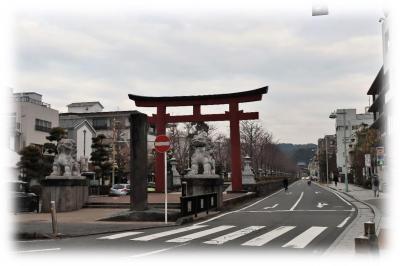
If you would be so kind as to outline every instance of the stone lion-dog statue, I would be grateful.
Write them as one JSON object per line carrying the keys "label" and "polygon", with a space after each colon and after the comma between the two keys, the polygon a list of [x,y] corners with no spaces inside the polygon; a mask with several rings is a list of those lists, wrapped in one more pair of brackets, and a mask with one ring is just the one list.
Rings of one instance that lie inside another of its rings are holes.
{"label": "stone lion-dog statue", "polygon": [[76,148],[75,141],[71,139],[62,139],[58,142],[57,149],[58,154],[55,157],[53,164],[53,170],[50,176],[80,176],[80,168],[79,164],[75,159]]}

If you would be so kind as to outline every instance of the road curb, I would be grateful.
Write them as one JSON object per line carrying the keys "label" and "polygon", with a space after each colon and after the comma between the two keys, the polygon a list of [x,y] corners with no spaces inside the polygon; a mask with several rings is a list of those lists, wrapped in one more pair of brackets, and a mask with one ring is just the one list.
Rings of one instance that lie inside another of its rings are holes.
{"label": "road curb", "polygon": [[[356,216],[353,220],[345,229],[336,239],[324,253],[325,254],[330,254],[337,253],[338,250],[342,251],[344,250],[349,251],[350,247],[353,247],[353,253],[355,252],[354,243],[354,237],[359,237],[356,235],[349,237],[349,236],[353,230],[357,233],[357,229],[361,232],[363,228],[360,224],[365,214],[364,208],[360,208],[354,205],[353,202],[349,202],[356,208],[357,212]],[[342,195],[352,199],[357,202],[368,207],[369,211],[373,214],[374,220],[375,221],[377,216],[376,211],[371,205],[347,193],[343,192],[331,187],[324,187],[318,184],[317,185],[324,189],[334,191]],[[344,249],[347,244],[348,248]]]}
{"label": "road curb", "polygon": [[374,220],[376,228],[376,231],[377,235],[379,234],[381,225],[381,221],[382,215],[378,208],[372,204],[366,202],[357,198],[352,195],[351,195],[346,192],[337,190],[337,189],[329,187],[331,189],[344,194],[362,203],[370,208],[374,214]]}

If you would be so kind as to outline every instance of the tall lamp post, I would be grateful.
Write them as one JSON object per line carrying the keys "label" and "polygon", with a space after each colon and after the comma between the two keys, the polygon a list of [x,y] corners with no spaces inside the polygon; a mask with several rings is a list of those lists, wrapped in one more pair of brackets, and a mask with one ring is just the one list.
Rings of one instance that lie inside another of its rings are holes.
{"label": "tall lamp post", "polygon": [[335,119],[337,118],[337,115],[343,115],[344,119],[344,136],[343,138],[344,148],[345,166],[344,164],[345,180],[345,192],[348,192],[348,180],[347,167],[348,159],[347,154],[347,150],[346,129],[347,125],[346,116],[346,111],[344,110],[341,112],[332,112],[328,118]]}
{"label": "tall lamp post", "polygon": [[326,176],[327,180],[326,183],[328,186],[329,182],[329,171],[328,156],[328,138],[329,137],[325,136],[326,153]]}

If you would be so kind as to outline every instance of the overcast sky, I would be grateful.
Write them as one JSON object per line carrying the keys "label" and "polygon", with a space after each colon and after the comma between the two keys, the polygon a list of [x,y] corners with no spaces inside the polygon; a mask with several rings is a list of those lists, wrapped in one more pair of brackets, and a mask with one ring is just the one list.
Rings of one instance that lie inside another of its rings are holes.
{"label": "overcast sky", "polygon": [[[384,15],[381,8],[365,8],[351,11],[329,6],[329,16],[311,17],[311,5],[289,11],[277,8],[254,10],[240,12],[231,10],[221,11],[204,10],[188,12],[176,12],[169,10],[125,10],[120,12],[95,14],[88,12],[20,12],[15,18],[15,83],[10,85],[15,92],[34,91],[43,95],[43,100],[62,113],[67,111],[66,105],[73,102],[98,101],[104,105],[105,111],[137,109],[151,115],[152,109],[139,109],[128,98],[128,94],[155,96],[196,95],[236,92],[269,86],[268,94],[264,95],[261,102],[244,104],[239,107],[246,111],[259,111],[261,124],[280,142],[315,143],[322,135],[334,133],[334,121],[327,117],[336,108],[356,108],[358,112],[363,112],[369,101],[367,92],[382,64],[382,48],[381,25],[377,20]],[[222,112],[228,109],[224,105],[203,109],[207,112]],[[173,115],[191,112],[189,108],[170,108]],[[222,132],[227,132],[228,122],[216,124]]]}

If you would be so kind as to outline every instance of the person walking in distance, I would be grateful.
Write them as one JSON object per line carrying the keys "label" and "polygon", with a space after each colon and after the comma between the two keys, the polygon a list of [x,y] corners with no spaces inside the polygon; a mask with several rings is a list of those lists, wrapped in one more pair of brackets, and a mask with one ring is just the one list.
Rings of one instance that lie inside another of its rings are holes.
{"label": "person walking in distance", "polygon": [[288,179],[285,177],[283,180],[283,184],[285,191],[285,193],[288,189]]}
{"label": "person walking in distance", "polygon": [[337,186],[338,178],[335,174],[333,181],[334,179],[335,185],[336,188]]}
{"label": "person walking in distance", "polygon": [[374,196],[377,197],[379,197],[379,180],[378,175],[374,174],[376,175],[373,175],[373,181],[372,179],[373,185],[373,187],[372,188],[374,192]]}

